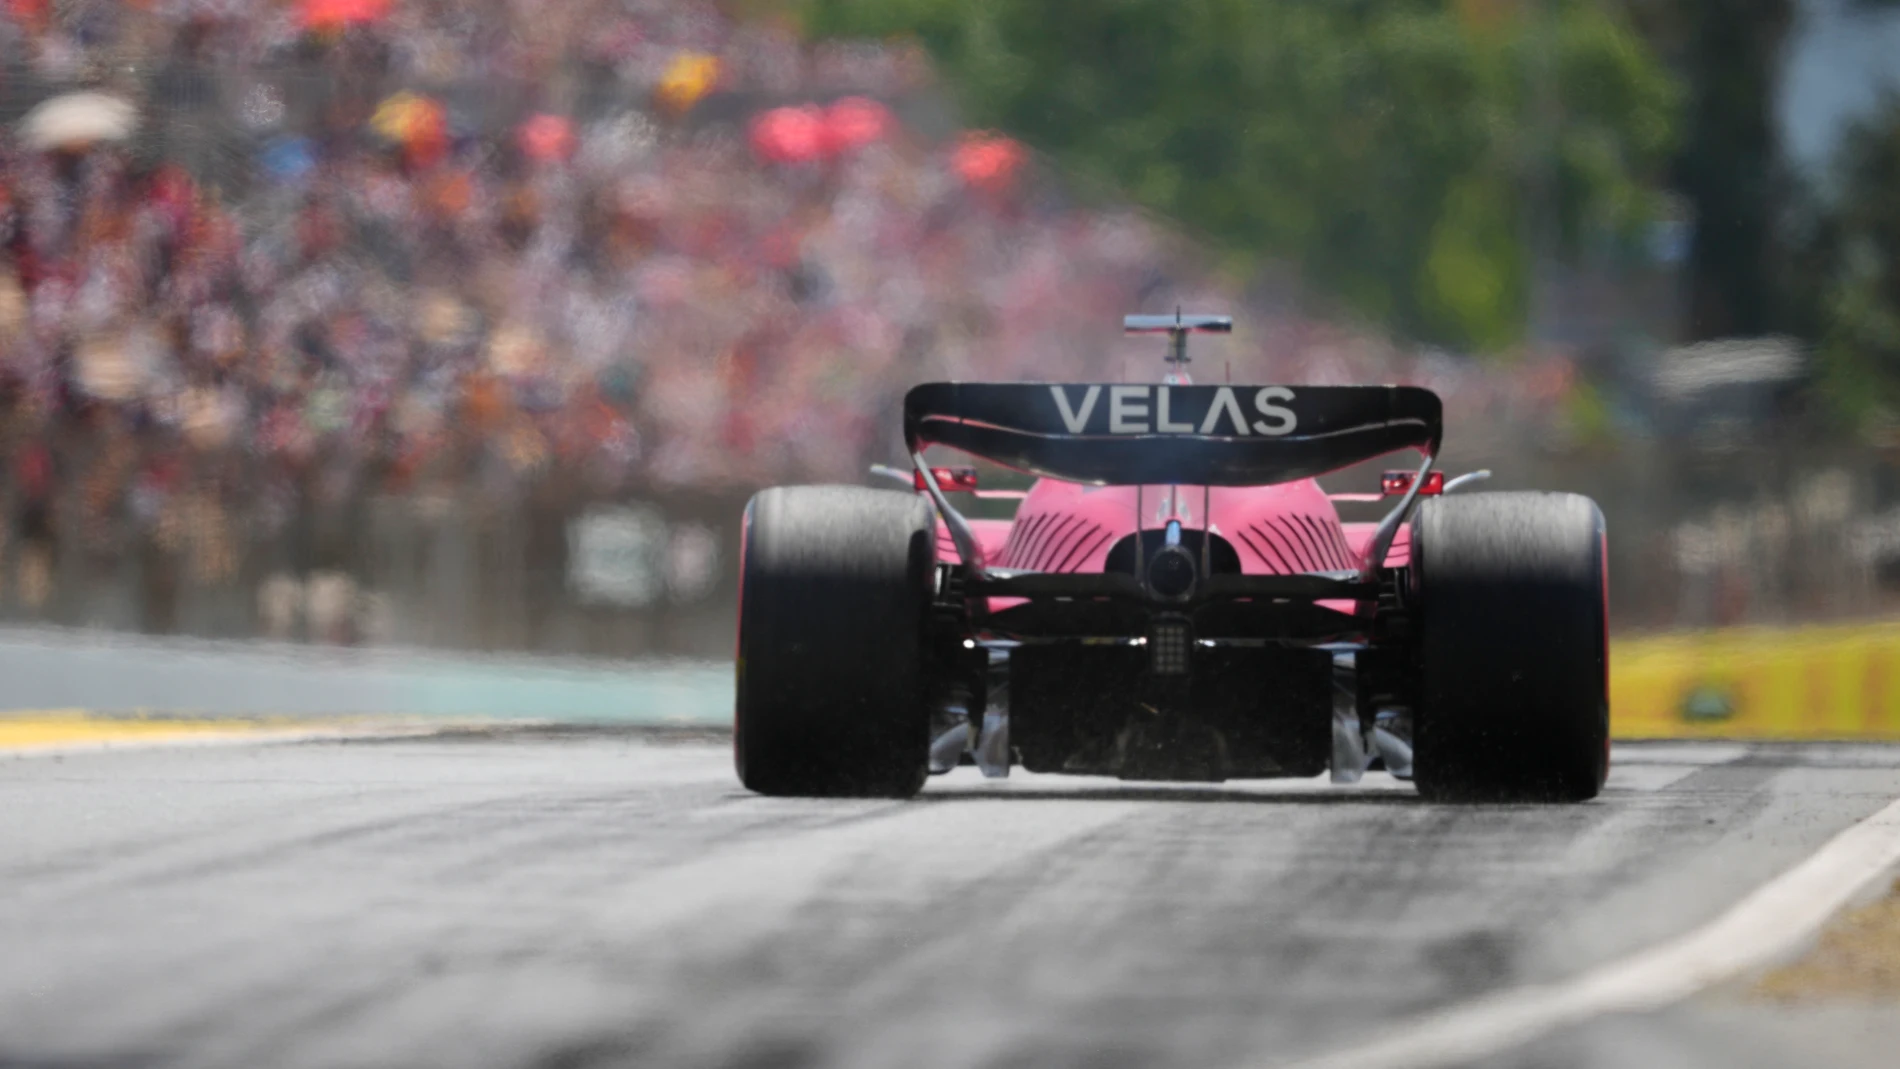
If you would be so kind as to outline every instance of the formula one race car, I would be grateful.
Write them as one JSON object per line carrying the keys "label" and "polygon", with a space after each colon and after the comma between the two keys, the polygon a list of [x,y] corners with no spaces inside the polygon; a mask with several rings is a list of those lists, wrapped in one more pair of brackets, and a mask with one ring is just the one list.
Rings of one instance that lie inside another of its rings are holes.
{"label": "formula one race car", "polygon": [[[903,430],[915,470],[896,472],[906,489],[798,485],[761,491],[746,507],[737,663],[736,764],[744,785],[765,795],[910,796],[931,772],[968,762],[999,776],[1011,768],[1150,780],[1331,776],[1348,783],[1379,763],[1433,800],[1584,801],[1600,792],[1608,766],[1605,526],[1592,500],[1564,493],[1450,493],[1487,472],[1448,481],[1433,466],[1443,438],[1440,398],[1420,387],[1192,386],[1186,375],[1188,334],[1231,331],[1229,318],[1131,315],[1124,329],[1169,336],[1168,373],[1161,384],[928,383],[906,394]],[[978,492],[974,469],[931,468],[924,453],[934,443],[1038,476],[1012,520],[967,520],[948,495]],[[1417,469],[1385,473],[1381,490],[1395,504],[1379,523],[1344,524],[1314,477],[1406,448],[1423,455]]]}

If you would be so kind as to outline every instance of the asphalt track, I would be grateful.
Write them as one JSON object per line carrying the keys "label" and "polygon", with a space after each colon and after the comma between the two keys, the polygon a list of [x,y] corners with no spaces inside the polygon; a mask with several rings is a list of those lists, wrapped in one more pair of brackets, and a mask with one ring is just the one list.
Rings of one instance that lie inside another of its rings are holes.
{"label": "asphalt track", "polygon": [[[1610,791],[1590,806],[1430,807],[1388,779],[1346,789],[1315,782],[1163,787],[1027,776],[986,783],[967,768],[934,781],[915,802],[767,800],[739,790],[721,742],[616,729],[496,729],[381,740],[234,743],[0,757],[0,1067],[333,1067],[1274,1066],[1350,1048],[1368,1035],[1490,993],[1562,980],[1693,929],[1900,796],[1900,748],[1659,744],[1621,747]],[[1661,1012],[1599,1018],[1485,1059],[1484,1068],[1894,1065],[1900,1013],[1842,1008],[1791,1010],[1751,999],[1738,981]]]}

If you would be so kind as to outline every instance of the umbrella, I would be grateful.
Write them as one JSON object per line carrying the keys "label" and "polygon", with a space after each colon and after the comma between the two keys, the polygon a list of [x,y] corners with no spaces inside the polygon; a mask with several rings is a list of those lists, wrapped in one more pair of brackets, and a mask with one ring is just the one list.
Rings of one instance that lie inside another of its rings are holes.
{"label": "umbrella", "polygon": [[102,141],[120,141],[129,138],[139,123],[136,108],[124,99],[99,92],[82,91],[51,98],[32,109],[20,122],[21,137],[28,146],[43,151],[78,147]]}
{"label": "umbrella", "polygon": [[837,152],[849,152],[884,139],[894,127],[895,121],[889,109],[879,102],[862,97],[846,97],[833,103],[826,113],[826,124],[832,149]]}
{"label": "umbrella", "polygon": [[517,143],[526,156],[538,162],[554,162],[564,160],[573,154],[576,141],[572,123],[566,119],[556,115],[543,113],[535,115],[523,123],[517,130]]}
{"label": "umbrella", "polygon": [[815,107],[776,107],[759,115],[751,123],[749,137],[754,153],[767,162],[787,164],[806,163],[825,155],[830,147],[824,113]]}
{"label": "umbrella", "polygon": [[428,166],[437,162],[446,154],[448,147],[447,112],[440,103],[428,97],[402,91],[384,100],[370,117],[369,124],[374,131],[386,139],[402,147],[411,162],[419,166]]}
{"label": "umbrella", "polygon": [[713,55],[695,52],[682,52],[672,59],[656,87],[656,94],[661,102],[673,111],[682,113],[688,110],[716,85],[721,73],[720,61]]}
{"label": "umbrella", "polygon": [[1003,193],[1010,188],[1017,172],[1027,158],[1027,150],[1018,142],[1005,136],[978,132],[965,133],[953,152],[951,161],[954,171],[969,185],[991,193]]}
{"label": "umbrella", "polygon": [[390,5],[389,0],[301,0],[299,13],[302,24],[308,29],[321,30],[332,30],[355,24],[373,23],[387,16]]}
{"label": "umbrella", "polygon": [[284,137],[275,139],[266,146],[258,161],[271,178],[283,182],[295,182],[303,178],[314,168],[316,163],[313,144],[309,139],[300,137]]}

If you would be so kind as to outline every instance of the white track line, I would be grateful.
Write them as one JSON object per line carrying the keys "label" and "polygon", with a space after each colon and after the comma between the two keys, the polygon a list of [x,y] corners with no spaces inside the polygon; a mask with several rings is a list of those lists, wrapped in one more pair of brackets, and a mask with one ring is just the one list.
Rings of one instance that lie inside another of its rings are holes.
{"label": "white track line", "polygon": [[1774,962],[1814,934],[1832,915],[1900,861],[1900,800],[1837,835],[1812,856],[1756,890],[1717,919],[1692,932],[1561,982],[1500,992],[1414,1020],[1368,1042],[1287,1066],[1291,1069],[1415,1069],[1466,1064],[1604,1014],[1659,1010],[1715,983]]}

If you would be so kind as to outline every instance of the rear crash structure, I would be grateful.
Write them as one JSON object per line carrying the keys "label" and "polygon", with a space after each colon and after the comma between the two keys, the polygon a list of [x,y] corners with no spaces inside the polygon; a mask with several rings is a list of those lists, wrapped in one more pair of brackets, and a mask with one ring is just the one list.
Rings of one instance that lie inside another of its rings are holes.
{"label": "rear crash structure", "polygon": [[[1193,386],[1186,375],[1188,334],[1231,329],[1225,317],[1128,317],[1127,330],[1168,336],[1168,374],[1158,385],[929,383],[907,394],[903,425],[913,464],[905,489],[788,486],[760,492],[746,508],[737,668],[736,759],[741,781],[766,795],[906,795],[960,761],[1001,776],[1017,763],[1030,771],[1188,781],[1320,775],[1351,783],[1375,760],[1435,800],[1580,801],[1596,795],[1607,772],[1607,667],[1603,516],[1589,499],[1561,493],[1463,493],[1433,468],[1444,430],[1438,397],[1413,387]],[[974,491],[974,477],[928,466],[929,446],[954,448],[1039,477],[1012,521],[969,521],[949,496]],[[1344,525],[1313,477],[1402,449],[1418,453],[1418,468],[1385,477],[1391,509],[1379,524]]]}

